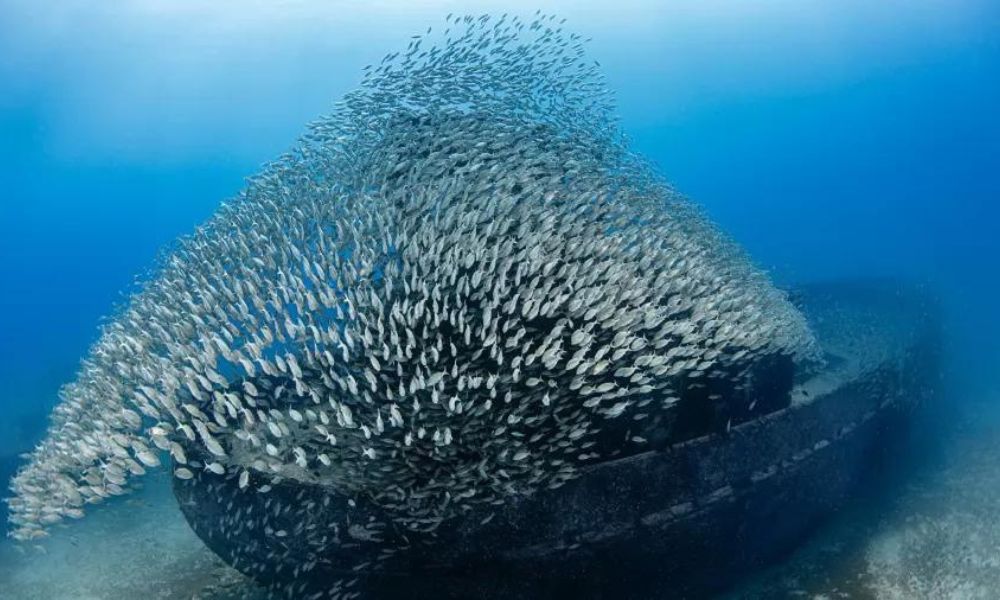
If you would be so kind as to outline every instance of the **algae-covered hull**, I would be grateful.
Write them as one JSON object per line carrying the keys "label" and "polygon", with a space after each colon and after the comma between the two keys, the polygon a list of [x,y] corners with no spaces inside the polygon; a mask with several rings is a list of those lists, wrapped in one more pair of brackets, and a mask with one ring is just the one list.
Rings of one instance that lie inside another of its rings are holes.
{"label": "algae-covered hull", "polygon": [[[760,417],[642,453],[586,467],[581,476],[559,488],[516,497],[490,511],[464,515],[447,522],[425,539],[409,539],[397,532],[355,537],[352,532],[331,531],[325,553],[296,544],[297,535],[321,529],[348,507],[346,501],[320,489],[281,481],[268,494],[244,494],[232,479],[174,479],[175,495],[193,529],[220,557],[259,581],[298,590],[319,590],[360,576],[345,565],[356,565],[359,553],[377,561],[380,544],[407,547],[381,563],[347,588],[377,597],[530,598],[681,597],[718,589],[793,547],[826,515],[847,500],[858,482],[892,447],[913,408],[932,395],[937,381],[938,319],[933,304],[918,292],[885,282],[848,282],[800,287],[793,295],[817,334],[826,356],[826,365],[795,384],[789,405]],[[267,515],[256,528],[233,528],[234,516]],[[316,510],[283,514],[273,506],[311,504]],[[377,508],[351,505],[360,526],[366,513]]]}

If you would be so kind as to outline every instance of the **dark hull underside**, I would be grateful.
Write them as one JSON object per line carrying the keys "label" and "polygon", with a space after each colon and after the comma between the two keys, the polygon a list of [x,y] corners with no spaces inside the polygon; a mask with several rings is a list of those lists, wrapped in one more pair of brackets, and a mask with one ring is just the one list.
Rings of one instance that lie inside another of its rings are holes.
{"label": "dark hull underside", "polygon": [[[365,598],[653,598],[698,597],[720,589],[794,548],[825,516],[848,500],[860,481],[892,450],[914,408],[932,396],[937,380],[938,314],[921,295],[883,282],[854,282],[801,287],[794,295],[813,326],[827,357],[827,365],[792,389],[791,405],[756,419],[663,448],[586,467],[582,476],[559,488],[513,499],[499,508],[488,523],[481,524],[485,514],[469,515],[441,527],[436,542],[389,559],[382,571],[358,581]],[[230,502],[259,502],[251,496],[196,480],[175,480],[175,493],[192,528],[223,559],[263,582],[297,581],[318,589],[338,579],[358,575],[322,561],[305,576],[296,569],[303,560],[290,540],[283,541],[278,552],[259,529],[230,533],[217,525],[235,510]],[[279,483],[268,496],[324,506],[326,491]],[[321,523],[333,504],[317,511],[315,525]],[[272,528],[302,526],[302,522],[282,524],[277,516]]]}

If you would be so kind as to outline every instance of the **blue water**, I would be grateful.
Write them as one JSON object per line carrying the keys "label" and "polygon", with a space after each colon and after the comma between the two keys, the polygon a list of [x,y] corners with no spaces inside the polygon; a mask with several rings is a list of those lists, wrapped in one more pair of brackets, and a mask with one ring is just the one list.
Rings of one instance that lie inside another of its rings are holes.
{"label": "blue water", "polygon": [[1000,27],[1000,3],[983,0],[798,1],[724,2],[720,0],[574,2],[418,2],[404,10],[389,3],[305,2],[171,2],[0,1],[0,383],[0,477],[7,478],[19,455],[38,441],[60,384],[69,381],[99,324],[163,247],[201,222],[265,162],[290,146],[305,124],[359,82],[360,69],[455,10],[531,13],[537,5],[568,18],[568,27],[593,38],[590,48],[617,94],[623,125],[638,150],[654,160],[670,181],[699,204],[782,283],[855,275],[891,275],[926,282],[945,299],[955,401],[1000,393]]}

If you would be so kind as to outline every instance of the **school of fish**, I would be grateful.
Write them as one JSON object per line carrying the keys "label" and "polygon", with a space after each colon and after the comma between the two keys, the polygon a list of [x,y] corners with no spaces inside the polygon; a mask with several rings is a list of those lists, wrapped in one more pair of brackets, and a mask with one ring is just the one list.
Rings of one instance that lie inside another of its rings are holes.
{"label": "school of fish", "polygon": [[297,146],[249,181],[247,187],[165,257],[123,309],[106,323],[52,415],[46,436],[11,482],[11,535],[21,542],[43,537],[56,522],[83,516],[84,506],[127,493],[135,478],[162,465],[184,480],[232,479],[242,494],[262,493],[274,481],[299,482],[379,505],[393,520],[356,534],[363,538],[385,528],[430,533],[450,516],[565,483],[587,462],[601,459],[595,437],[611,422],[629,419],[638,423],[620,446],[642,448],[641,421],[673,410],[678,381],[712,377],[764,355],[783,354],[802,362],[815,355],[816,344],[803,317],[737,247],[627,146],[615,117],[611,95],[578,35],[566,32],[554,16],[537,14],[533,18],[449,16],[443,33],[414,36],[407,47],[366,68],[362,84],[310,127]]}

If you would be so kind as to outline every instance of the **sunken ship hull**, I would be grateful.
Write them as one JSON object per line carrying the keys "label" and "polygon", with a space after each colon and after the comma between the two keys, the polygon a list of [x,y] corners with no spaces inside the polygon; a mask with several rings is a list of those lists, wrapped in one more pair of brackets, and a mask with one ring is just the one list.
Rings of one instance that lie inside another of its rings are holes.
{"label": "sunken ship hull", "polygon": [[[698,597],[720,589],[789,551],[832,511],[845,503],[863,480],[899,444],[913,410],[933,396],[938,376],[939,325],[935,306],[922,293],[887,282],[840,282],[800,287],[792,295],[814,329],[825,354],[826,364],[782,387],[765,412],[738,419],[708,415],[675,424],[683,439],[671,439],[643,452],[586,466],[581,475],[558,488],[510,499],[491,513],[466,514],[440,525],[430,540],[413,541],[386,531],[386,545],[413,544],[360,576],[344,565],[356,565],[359,553],[378,561],[379,539],[360,545],[331,531],[326,553],[296,545],[297,533],[320,530],[347,509],[346,502],[321,488],[288,482],[277,482],[268,494],[242,494],[234,481],[215,478],[174,479],[174,492],[191,527],[218,556],[262,583],[306,594],[354,578],[349,590],[377,598],[649,598]],[[240,515],[269,514],[265,527],[235,529],[225,527],[238,510]],[[307,517],[267,513],[284,502],[316,506]],[[358,520],[376,516],[379,508],[359,503],[350,507]],[[779,369],[772,375],[780,380],[788,375]]]}

